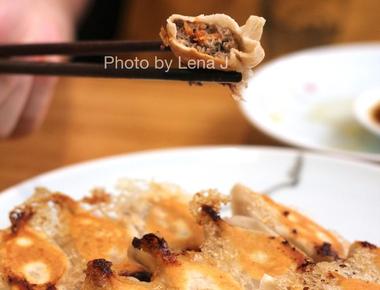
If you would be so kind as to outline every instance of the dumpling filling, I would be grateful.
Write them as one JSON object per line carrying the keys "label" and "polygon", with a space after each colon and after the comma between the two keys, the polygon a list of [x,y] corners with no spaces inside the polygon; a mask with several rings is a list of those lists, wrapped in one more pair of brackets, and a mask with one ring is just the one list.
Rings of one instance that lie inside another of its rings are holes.
{"label": "dumpling filling", "polygon": [[222,27],[218,25],[199,22],[191,22],[178,19],[174,21],[177,28],[177,40],[184,45],[188,47],[193,47],[200,52],[219,58],[226,58],[230,52],[232,48],[239,49],[239,43],[233,32],[228,28]]}

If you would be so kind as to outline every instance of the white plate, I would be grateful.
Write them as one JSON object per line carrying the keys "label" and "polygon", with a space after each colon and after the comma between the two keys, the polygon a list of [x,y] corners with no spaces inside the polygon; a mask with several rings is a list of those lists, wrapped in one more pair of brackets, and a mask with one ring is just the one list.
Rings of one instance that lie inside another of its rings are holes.
{"label": "white plate", "polygon": [[252,123],[273,137],[287,143],[302,147],[345,154],[374,161],[380,161],[380,138],[370,133],[355,120],[353,109],[353,101],[361,92],[380,86],[380,43],[330,46],[302,51],[277,59],[263,66],[256,71],[244,95],[246,102],[241,103],[242,110]]}
{"label": "white plate", "polygon": [[[241,182],[259,191],[263,191],[286,179],[289,171],[300,153],[294,150],[253,147],[201,147],[148,152],[112,157],[88,162],[60,169],[37,177],[15,186],[0,194],[0,215],[1,226],[5,226],[8,211],[28,197],[36,186],[43,186],[69,194],[78,199],[95,186],[102,186],[112,191],[117,180],[122,177],[151,179],[179,184],[192,194],[201,189],[216,188],[227,194],[233,183]],[[328,157],[310,153],[303,153],[303,163],[298,186],[281,190],[272,194],[275,199],[302,210],[323,225],[338,232],[350,240],[366,240],[380,244],[380,172],[380,168],[372,165]]]}

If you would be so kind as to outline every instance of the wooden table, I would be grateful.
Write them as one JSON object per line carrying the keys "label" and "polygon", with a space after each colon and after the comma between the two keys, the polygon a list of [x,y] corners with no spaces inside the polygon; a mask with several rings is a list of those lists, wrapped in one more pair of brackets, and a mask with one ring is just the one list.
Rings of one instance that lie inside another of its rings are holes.
{"label": "wooden table", "polygon": [[42,128],[30,136],[0,141],[0,190],[40,173],[69,164],[100,157],[143,150],[172,147],[185,146],[228,144],[246,144],[275,145],[279,144],[252,127],[244,118],[239,110],[238,105],[231,97],[227,88],[216,84],[209,84],[202,86],[190,86],[186,83],[175,82],[87,79],[61,79],[57,88],[55,97],[47,118]]}

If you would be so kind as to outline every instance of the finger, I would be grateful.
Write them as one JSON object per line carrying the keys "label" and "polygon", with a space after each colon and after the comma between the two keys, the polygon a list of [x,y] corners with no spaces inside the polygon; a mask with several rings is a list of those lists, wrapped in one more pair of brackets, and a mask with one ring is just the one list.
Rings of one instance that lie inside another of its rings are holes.
{"label": "finger", "polygon": [[15,77],[7,77],[3,80],[5,86],[0,88],[0,101],[1,99],[0,108],[0,138],[3,138],[9,136],[15,128],[21,115],[25,105],[27,101],[32,87],[33,77],[29,76],[19,76]]}
{"label": "finger", "polygon": [[18,123],[12,135],[12,136],[16,137],[24,135],[40,127],[46,115],[52,98],[53,92],[54,87],[57,81],[57,78],[49,77],[35,77],[34,80],[33,86]]}
{"label": "finger", "polygon": [[13,89],[14,91],[14,87],[17,86],[17,82],[20,80],[11,75],[2,75],[0,78],[0,107],[10,94]]}
{"label": "finger", "polygon": [[[57,81],[56,77],[39,76],[34,78],[33,86],[29,95],[28,100],[20,117],[20,119],[16,128],[12,135],[14,137],[18,137],[26,134],[40,127],[47,113],[51,100],[53,94],[53,90],[55,85]],[[62,57],[58,56],[51,56],[49,57],[42,57],[36,58],[33,60],[44,61],[57,62],[62,60]]]}

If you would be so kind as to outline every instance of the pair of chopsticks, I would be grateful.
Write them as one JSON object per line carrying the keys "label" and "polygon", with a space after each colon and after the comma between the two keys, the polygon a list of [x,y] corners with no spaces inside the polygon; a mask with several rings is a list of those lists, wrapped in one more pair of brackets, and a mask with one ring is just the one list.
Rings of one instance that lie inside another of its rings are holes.
{"label": "pair of chopsticks", "polygon": [[41,75],[64,76],[98,77],[111,78],[149,79],[170,80],[174,80],[194,82],[208,82],[231,83],[240,82],[242,78],[241,74],[237,72],[202,69],[176,69],[172,68],[167,71],[164,69],[156,69],[152,67],[145,69],[132,68],[128,69],[105,68],[103,64],[81,63],[65,62],[61,63],[29,61],[21,61],[14,58],[25,56],[38,56],[51,55],[74,56],[84,56],[107,55],[119,53],[170,51],[168,48],[163,48],[161,42],[156,41],[83,41],[82,42],[37,44],[0,45],[0,75],[5,73],[10,74],[24,74]]}

